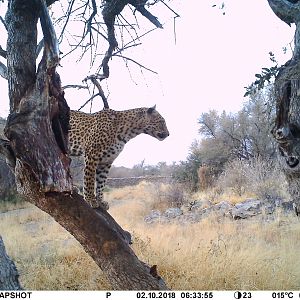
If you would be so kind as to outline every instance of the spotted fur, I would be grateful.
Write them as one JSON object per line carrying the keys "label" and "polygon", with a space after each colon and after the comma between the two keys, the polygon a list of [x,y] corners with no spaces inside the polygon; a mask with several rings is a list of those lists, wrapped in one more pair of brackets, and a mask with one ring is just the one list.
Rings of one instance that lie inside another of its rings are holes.
{"label": "spotted fur", "polygon": [[[150,108],[139,108],[122,111],[116,111],[108,109],[92,114],[75,111],[71,111],[70,116],[69,145],[70,155],[79,156],[84,156],[85,163],[84,176],[84,199],[94,208],[101,207],[108,210],[108,203],[103,201],[103,191],[106,181],[108,173],[113,162],[123,149],[125,144],[131,139],[142,133],[148,134],[160,140],[164,140],[169,134],[164,118],[156,111],[155,107]],[[95,180],[96,182],[96,198],[95,195]]]}

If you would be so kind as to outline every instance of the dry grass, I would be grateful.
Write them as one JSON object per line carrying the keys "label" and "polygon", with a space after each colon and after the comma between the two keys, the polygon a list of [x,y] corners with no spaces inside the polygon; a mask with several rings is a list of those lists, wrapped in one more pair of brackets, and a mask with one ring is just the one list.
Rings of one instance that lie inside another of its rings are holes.
{"label": "dry grass", "polygon": [[206,191],[200,191],[195,193],[190,196],[190,199],[196,201],[200,199],[201,200],[208,200],[215,204],[225,201],[229,202],[234,205],[241,202],[245,201],[246,199],[253,198],[257,198],[257,194],[249,192],[244,193],[241,195],[239,195],[230,190],[220,191],[217,187],[213,187]]}
{"label": "dry grass", "polygon": [[25,289],[36,290],[84,290],[109,289],[109,285],[106,281],[102,273],[93,261],[84,251],[77,241],[48,215],[35,207],[31,206],[29,208],[19,211],[10,212],[0,216],[0,232],[4,240],[9,255],[14,259],[20,274],[21,283]]}
{"label": "dry grass", "polygon": [[[143,221],[144,216],[149,212],[155,201],[153,194],[153,185],[142,183],[136,187],[130,187],[111,191],[105,196],[111,204],[110,212],[123,227],[133,233],[134,241],[133,247],[140,258],[151,265],[157,264],[160,273],[172,289],[179,290],[189,289],[208,290],[300,290],[300,261],[298,257],[298,250],[300,246],[300,223],[296,218],[278,213],[273,222],[264,222],[257,219],[253,220],[235,221],[227,219],[220,221],[212,216],[196,224],[182,225],[174,223],[166,224],[147,225]],[[109,289],[109,286],[100,270],[82,249],[78,243],[46,214],[31,206],[18,214],[10,213],[0,216],[0,232],[4,239],[9,255],[14,259],[21,274],[21,282],[26,289],[92,289]]]}
{"label": "dry grass", "polygon": [[167,281],[170,287],[174,289],[226,290],[236,290],[295,289],[299,289],[300,262],[296,251],[300,245],[299,232],[299,225],[294,224],[289,235],[287,235],[288,227],[281,227],[275,224],[242,224],[230,222],[220,224],[210,219],[200,223],[187,226],[181,226],[177,224],[169,225],[157,225],[151,228],[143,228],[144,251],[138,251],[142,248],[139,244],[135,246],[139,255],[152,264],[158,264],[162,275]]}

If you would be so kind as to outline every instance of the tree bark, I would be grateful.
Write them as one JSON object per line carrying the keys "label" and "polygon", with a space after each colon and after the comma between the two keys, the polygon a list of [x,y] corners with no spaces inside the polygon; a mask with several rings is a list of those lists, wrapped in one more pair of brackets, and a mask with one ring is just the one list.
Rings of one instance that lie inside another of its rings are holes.
{"label": "tree bark", "polygon": [[[124,231],[106,211],[99,210],[95,211],[84,201],[82,197],[72,190],[72,182],[69,170],[70,159],[67,154],[67,137],[69,118],[69,108],[65,100],[59,77],[56,71],[56,67],[59,62],[59,53],[55,33],[48,14],[45,0],[10,0],[6,19],[8,29],[7,62],[10,104],[11,111],[7,121],[5,132],[8,141],[0,140],[0,153],[4,154],[15,173],[17,191],[28,200],[49,214],[78,240],[87,252],[105,273],[113,289],[131,290],[168,289],[163,280],[148,266],[139,260],[130,247],[128,234]],[[37,43],[36,37],[38,16],[40,17],[44,38],[44,52],[43,57],[36,72],[35,56]]]}
{"label": "tree bark", "polygon": [[270,6],[274,12],[280,19],[289,24],[295,22],[296,28],[294,41],[295,41],[293,56],[280,70],[275,79],[275,92],[277,104],[275,126],[272,132],[278,144],[279,152],[279,160],[287,179],[289,187],[289,191],[294,203],[295,210],[298,216],[300,209],[300,123],[300,1],[274,0],[268,0]]}
{"label": "tree bark", "polygon": [[4,244],[2,239],[0,235],[0,290],[20,290],[22,289],[18,279],[20,277],[19,276],[18,272],[14,263],[9,257],[6,252]]}

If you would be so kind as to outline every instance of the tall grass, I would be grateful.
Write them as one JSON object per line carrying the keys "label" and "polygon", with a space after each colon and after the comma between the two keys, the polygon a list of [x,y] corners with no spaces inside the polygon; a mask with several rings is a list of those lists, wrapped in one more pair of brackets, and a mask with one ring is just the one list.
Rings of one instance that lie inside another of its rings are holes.
{"label": "tall grass", "polygon": [[[198,223],[182,225],[177,223],[148,225],[143,222],[144,217],[152,208],[156,201],[153,185],[142,183],[137,186],[112,190],[105,195],[111,205],[110,212],[123,228],[131,232],[134,240],[133,247],[139,258],[151,265],[158,264],[158,270],[170,288],[177,290],[191,289],[204,290],[300,290],[300,260],[297,255],[300,245],[300,224],[296,217],[277,213],[273,221],[266,222],[256,219],[235,221],[228,219],[221,220],[211,216]],[[25,289],[44,289],[54,290],[63,289],[82,290],[109,289],[110,287],[104,275],[76,241],[46,214],[31,205],[30,208],[19,213],[0,214],[0,233],[3,237],[9,254],[15,261],[21,275],[20,279]]]}
{"label": "tall grass", "polygon": [[16,211],[0,215],[0,233],[4,240],[5,245],[9,254],[15,262],[20,274],[20,280],[22,285],[25,289],[40,290],[85,290],[106,289],[110,288],[101,271],[92,260],[84,251],[78,242],[48,215],[37,208],[31,207],[18,213]]}

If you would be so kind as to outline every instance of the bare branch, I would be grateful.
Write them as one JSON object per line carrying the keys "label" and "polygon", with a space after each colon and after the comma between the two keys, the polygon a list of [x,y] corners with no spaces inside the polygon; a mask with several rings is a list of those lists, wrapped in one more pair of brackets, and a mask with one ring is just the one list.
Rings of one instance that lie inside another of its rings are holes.
{"label": "bare branch", "polygon": [[104,7],[102,11],[103,18],[107,28],[107,30],[109,46],[103,59],[102,62],[101,66],[103,70],[103,74],[104,78],[108,78],[109,76],[109,68],[108,63],[110,59],[112,56],[114,50],[118,45],[115,35],[114,27],[115,21],[116,16],[122,11],[126,4],[125,2],[120,0],[118,1],[111,1],[113,2],[106,1]]}
{"label": "bare branch", "polygon": [[173,14],[174,12],[175,17],[174,18],[180,17],[181,16],[168,5],[162,0],[160,2],[166,6]]}
{"label": "bare branch", "polygon": [[76,84],[72,85],[67,85],[62,87],[63,90],[70,88],[83,89],[88,89],[88,86],[84,85],[79,85]]}
{"label": "bare branch", "polygon": [[78,110],[79,111],[83,108],[91,101],[96,97],[101,95],[99,94],[100,93],[96,94],[89,98]]}
{"label": "bare branch", "polygon": [[48,8],[47,8],[45,0],[41,0],[41,9],[40,20],[44,38],[43,37],[44,43],[44,56],[46,52],[48,56],[46,59],[47,63],[52,65],[47,68],[56,67],[59,63],[59,55],[60,53],[58,47],[58,42],[57,40],[55,31],[49,15]]}
{"label": "bare branch", "polygon": [[[124,49],[126,49],[129,44],[133,43],[137,40],[139,40],[143,37],[155,30],[158,28],[155,28],[157,27],[153,28],[138,36],[134,39],[130,41],[126,44],[124,45]],[[139,45],[141,44],[136,44]]]}
{"label": "bare branch", "polygon": [[127,60],[132,62],[136,64],[140,67],[155,74],[159,74],[157,72],[153,70],[146,67],[133,59],[125,56],[116,54],[117,55],[113,55],[113,56],[120,57]]}
{"label": "bare branch", "polygon": [[7,58],[7,53],[1,46],[0,44],[0,56],[4,57],[2,58]]}
{"label": "bare branch", "polygon": [[92,29],[103,38],[107,41],[108,41],[108,40],[107,36],[106,36],[102,33],[96,28],[93,26],[92,25]]}
{"label": "bare branch", "polygon": [[69,19],[71,15],[72,10],[75,0],[72,0],[69,4],[67,11],[67,15],[65,23],[62,29],[59,37],[58,40],[60,43],[62,40],[62,38],[64,34],[64,32],[69,21]]}
{"label": "bare branch", "polygon": [[[151,14],[148,10],[146,10],[144,6],[146,2],[144,1],[133,0],[129,0],[125,1],[118,0],[116,1],[106,1],[102,12],[103,18],[105,23],[107,27],[108,35],[109,47],[102,61],[101,67],[99,67],[103,69],[103,77],[108,79],[109,75],[109,68],[108,63],[113,54],[114,49],[116,48],[118,44],[116,39],[114,30],[115,20],[116,16],[120,14],[126,4],[130,4],[145,17],[153,23],[158,28],[162,28],[161,24],[156,17]],[[132,59],[124,57],[124,58],[131,61],[152,72],[157,73],[143,66]]]}
{"label": "bare branch", "polygon": [[[96,75],[92,75],[87,77],[82,81],[86,82],[87,80],[91,80],[92,83],[97,87],[99,92],[98,95],[100,95],[104,104],[104,109],[109,109],[108,101],[107,100],[106,96],[105,96],[101,86],[99,82],[97,81],[97,77]],[[104,79],[101,76],[100,80]]]}
{"label": "bare branch", "polygon": [[4,26],[7,31],[7,25],[4,19],[0,16],[0,20],[1,22]]}
{"label": "bare branch", "polygon": [[38,44],[36,50],[36,57],[38,57],[40,53],[44,46],[44,39],[42,39]]}
{"label": "bare branch", "polygon": [[[82,45],[81,45],[83,42],[85,38],[84,36],[82,37],[81,37],[80,41],[75,45],[74,46],[72,49],[62,56],[62,58],[66,57],[67,56],[73,52],[80,47],[82,47]],[[72,46],[71,44],[70,46]]]}
{"label": "bare branch", "polygon": [[91,35],[92,26],[92,22],[97,13],[97,8],[95,0],[91,0],[92,4],[92,8],[93,10],[91,15],[86,24],[87,30],[86,34],[89,33],[90,33],[91,36],[92,34]]}
{"label": "bare branch", "polygon": [[1,61],[0,64],[0,76],[7,80],[8,79],[7,74],[7,68]]}
{"label": "bare branch", "polygon": [[139,0],[130,0],[129,3],[129,4],[133,5],[136,9],[138,11],[151,22],[157,27],[159,28],[163,28],[162,24],[158,21],[158,18],[151,14],[144,6],[144,2]]}
{"label": "bare branch", "polygon": [[171,12],[175,14],[174,18],[173,22],[174,21],[173,27],[174,29],[174,35],[175,45],[177,41],[176,28],[176,19],[180,17],[181,16],[168,5],[162,0],[160,2],[166,6]]}
{"label": "bare branch", "polygon": [[117,54],[118,54],[126,50],[126,49],[142,45],[142,43],[135,43],[137,44],[130,45],[126,44],[129,46],[124,45],[124,47],[113,53],[113,56],[117,56]]}

